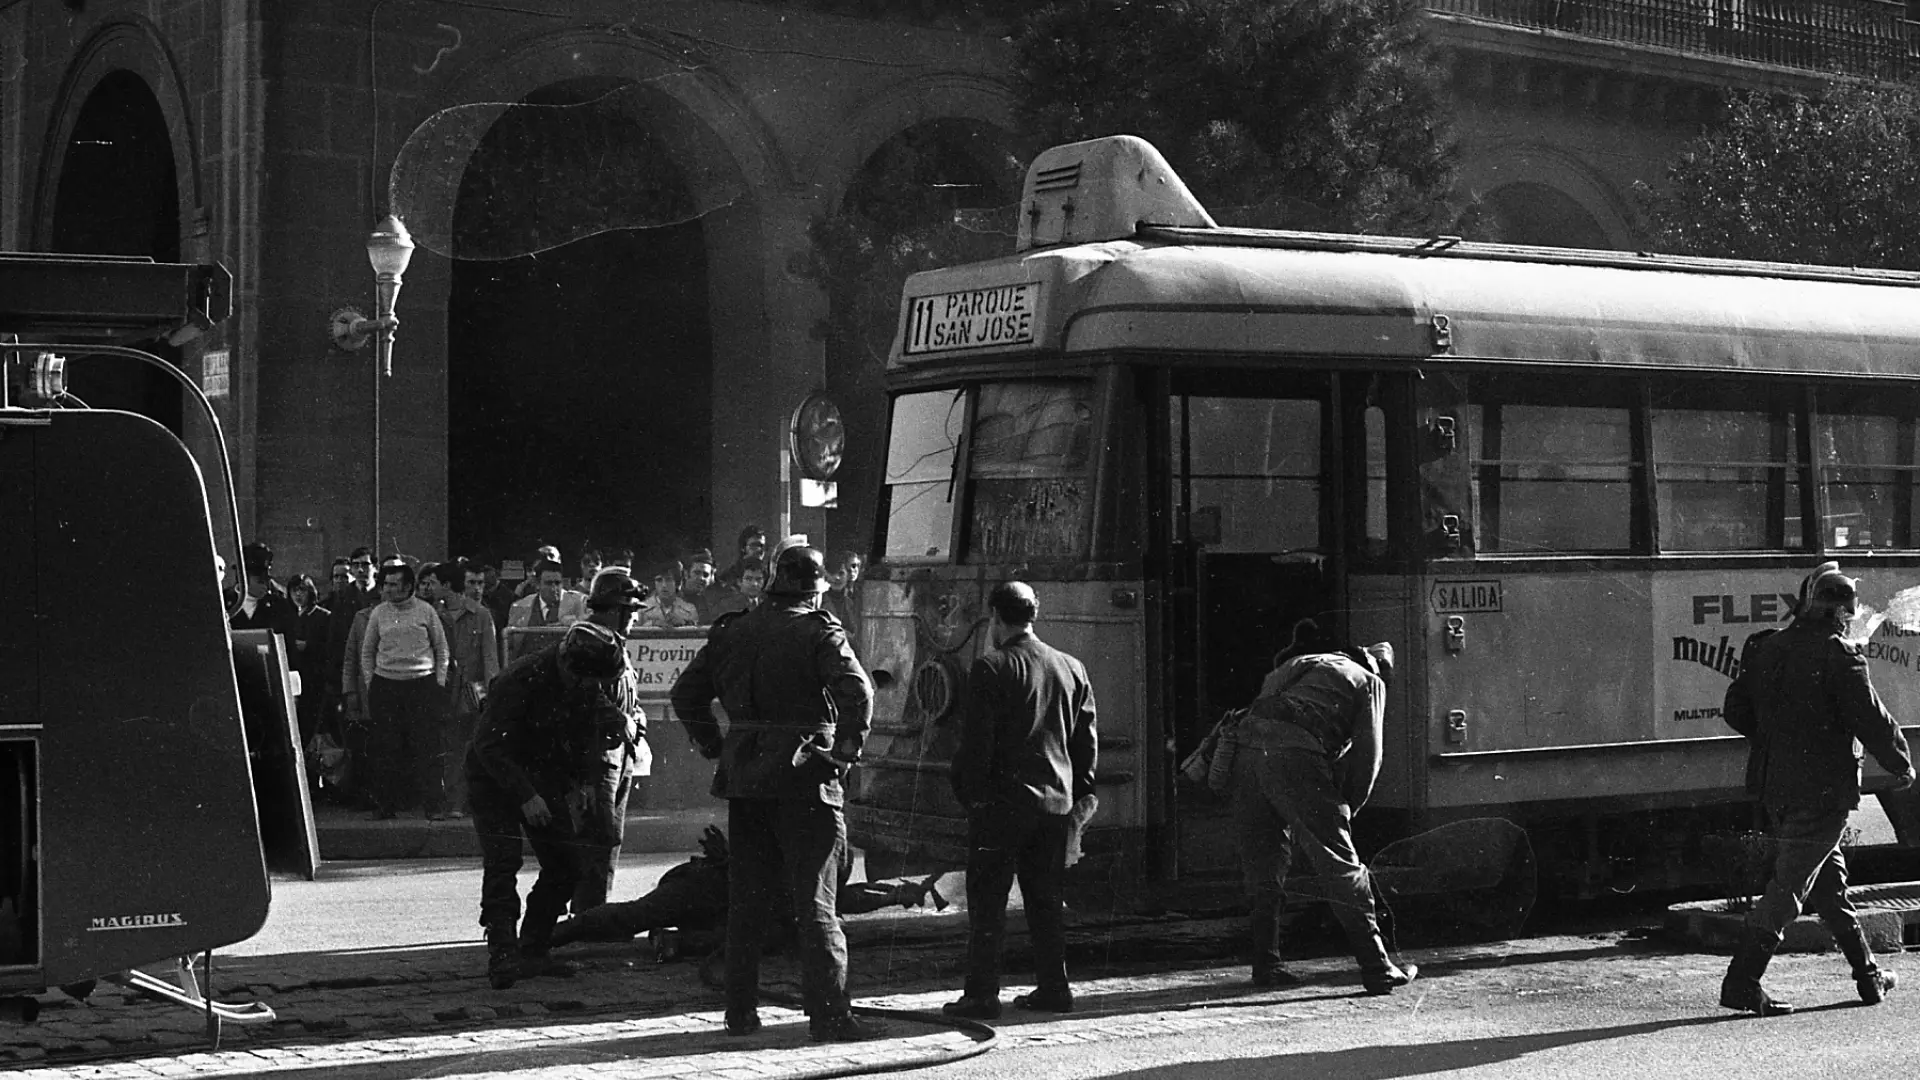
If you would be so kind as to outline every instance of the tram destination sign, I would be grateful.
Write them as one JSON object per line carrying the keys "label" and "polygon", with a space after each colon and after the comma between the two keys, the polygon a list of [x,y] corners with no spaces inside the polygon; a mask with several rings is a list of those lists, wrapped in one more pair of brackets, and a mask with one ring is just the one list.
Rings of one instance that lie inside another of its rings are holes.
{"label": "tram destination sign", "polygon": [[1497,579],[1464,580],[1438,579],[1433,583],[1430,595],[1430,603],[1434,613],[1440,615],[1480,613],[1500,613],[1503,609],[1503,595],[1502,582]]}
{"label": "tram destination sign", "polygon": [[1029,344],[1035,340],[1038,307],[1042,291],[1041,282],[1022,282],[915,297],[910,302],[902,352],[907,355],[921,355],[980,348],[995,348]]}

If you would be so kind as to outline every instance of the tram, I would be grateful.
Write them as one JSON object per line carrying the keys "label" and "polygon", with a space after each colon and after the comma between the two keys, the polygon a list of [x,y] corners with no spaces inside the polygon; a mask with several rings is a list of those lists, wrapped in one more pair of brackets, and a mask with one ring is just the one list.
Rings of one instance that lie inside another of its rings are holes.
{"label": "tram", "polygon": [[[1574,896],[1699,879],[1702,834],[1752,824],[1742,790],[1745,746],[1718,715],[1747,634],[1781,621],[1807,567],[1837,558],[1875,607],[1920,579],[1920,275],[1467,242],[1220,228],[1150,144],[1122,136],[1052,148],[1032,163],[1013,256],[917,274],[908,281],[887,373],[892,412],[873,572],[864,586],[862,652],[882,685],[868,760],[849,806],[850,830],[871,861],[963,862],[965,818],[947,783],[967,670],[987,641],[986,591],[1008,577],[1031,581],[1042,600],[1041,635],[1087,662],[1100,704],[1099,810],[1082,872],[1151,889],[1232,873],[1235,847],[1223,800],[1177,781],[1175,767],[1224,710],[1248,703],[1296,619],[1323,618],[1349,641],[1390,641],[1397,652],[1380,785],[1355,827],[1365,849],[1466,817],[1498,817],[1524,826],[1553,891]],[[1895,715],[1920,723],[1920,637],[1889,622],[1867,643],[1874,679]],[[1919,841],[1908,805],[1887,803],[1903,841]],[[1869,764],[1869,791],[1891,783]]]}

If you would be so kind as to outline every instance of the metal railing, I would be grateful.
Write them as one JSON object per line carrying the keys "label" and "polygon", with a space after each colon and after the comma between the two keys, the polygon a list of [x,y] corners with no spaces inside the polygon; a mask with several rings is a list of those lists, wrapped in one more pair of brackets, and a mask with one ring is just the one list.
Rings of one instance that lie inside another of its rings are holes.
{"label": "metal railing", "polygon": [[1426,0],[1431,12],[1463,15],[1494,22],[1559,31],[1597,39],[1658,47],[1798,69],[1894,81],[1920,74],[1920,22],[1911,21],[1905,0]]}

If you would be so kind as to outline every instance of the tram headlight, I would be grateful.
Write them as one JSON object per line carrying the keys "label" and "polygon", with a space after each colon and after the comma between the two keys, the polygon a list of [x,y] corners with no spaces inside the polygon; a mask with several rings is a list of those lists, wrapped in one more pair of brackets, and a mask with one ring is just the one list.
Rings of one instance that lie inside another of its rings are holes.
{"label": "tram headlight", "polygon": [[845,448],[845,430],[842,415],[836,404],[823,393],[808,394],[795,411],[790,429],[790,451],[804,478],[820,481],[831,480],[841,464]]}

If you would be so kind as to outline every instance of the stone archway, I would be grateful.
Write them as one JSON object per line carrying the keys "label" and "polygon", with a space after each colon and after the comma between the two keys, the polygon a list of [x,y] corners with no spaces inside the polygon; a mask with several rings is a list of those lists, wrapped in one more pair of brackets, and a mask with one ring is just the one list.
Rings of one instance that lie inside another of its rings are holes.
{"label": "stone archway", "polygon": [[1574,248],[1609,249],[1615,247],[1596,218],[1571,197],[1547,185],[1534,182],[1521,182],[1502,186],[1483,196],[1481,202],[1492,237],[1503,243]]}
{"label": "stone archway", "polygon": [[[152,89],[140,75],[122,68],[104,74],[80,103],[58,152],[58,177],[45,227],[44,246],[54,252],[143,256],[170,263],[181,259],[180,182],[168,122]],[[71,393],[92,407],[139,411],[181,435],[184,405],[175,381],[137,361],[100,355],[72,367],[69,382]],[[158,356],[178,364],[178,349],[158,343],[149,346]]]}
{"label": "stone archway", "polygon": [[887,407],[883,383],[885,360],[895,328],[901,287],[908,272],[1009,254],[1014,246],[1021,177],[1006,130],[974,117],[932,116],[904,126],[873,147],[846,184],[821,253],[829,303],[825,377],[828,393],[839,405],[845,421],[846,446],[838,476],[838,507],[824,518],[826,540],[833,547],[866,552],[871,546],[874,510],[884,460]]}
{"label": "stone archway", "polygon": [[[684,170],[650,118],[666,105],[636,83],[591,77],[542,86],[494,120],[467,162],[452,220],[453,261],[449,309],[449,537],[452,550],[515,557],[546,541],[563,546],[630,547],[652,562],[705,538],[712,511],[714,369],[705,229]],[[597,202],[582,220],[605,219],[581,236],[567,232],[575,198]],[[556,177],[618,177],[611,186],[590,183],[555,196]]]}
{"label": "stone archway", "polygon": [[[630,504],[613,523],[598,527],[584,517],[552,526],[581,532],[544,537],[570,549],[583,541],[663,552],[729,532],[743,516],[759,517],[784,496],[775,449],[784,404],[806,380],[777,362],[802,353],[810,320],[776,316],[785,241],[773,232],[797,233],[806,216],[786,205],[803,202],[770,133],[736,89],[709,68],[689,68],[678,51],[643,35],[569,31],[518,42],[495,53],[473,56],[438,97],[443,109],[477,104],[496,110],[554,95],[570,101],[621,86],[631,126],[677,170],[699,213],[677,242],[687,259],[704,260],[704,277],[684,276],[680,291],[704,292],[709,363],[699,406],[707,409],[714,392],[725,395],[725,409],[713,409],[704,447],[684,447],[689,431],[672,436],[679,448],[648,447],[628,438],[604,450],[617,458],[648,451],[650,464],[669,463],[690,478],[678,496],[681,517],[697,516],[682,497],[695,483],[710,496],[709,520],[664,520]],[[409,307],[424,319],[444,313],[450,335],[462,334],[459,307],[473,303],[456,295],[458,251],[437,251],[417,257],[408,275]],[[456,523],[461,553],[493,559],[527,557],[508,527],[489,540]],[[673,407],[686,393],[655,383],[630,403],[630,427],[648,427],[647,408]],[[558,377],[552,345],[523,359],[529,379]],[[461,349],[449,346],[445,363],[450,382],[460,379]],[[444,199],[448,231],[458,197],[450,192]],[[652,230],[631,230],[665,241],[671,230]],[[479,151],[482,137],[474,137],[468,156]],[[601,244],[633,243],[608,236]],[[441,422],[465,423],[457,414]]]}
{"label": "stone archway", "polygon": [[1626,250],[1636,248],[1639,230],[1629,203],[1614,183],[1580,159],[1559,148],[1532,142],[1507,142],[1470,150],[1461,164],[1461,190],[1476,202],[1485,239],[1522,244]]}
{"label": "stone archway", "polygon": [[69,164],[64,149],[72,144],[81,113],[103,81],[120,73],[132,74],[145,86],[160,114],[166,144],[170,147],[175,172],[177,230],[182,239],[182,256],[197,262],[208,258],[206,230],[199,211],[203,205],[199,146],[188,104],[190,97],[164,37],[152,23],[141,17],[120,17],[101,25],[76,49],[54,101],[38,171],[36,191],[28,220],[34,249],[50,247],[56,198]]}

